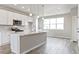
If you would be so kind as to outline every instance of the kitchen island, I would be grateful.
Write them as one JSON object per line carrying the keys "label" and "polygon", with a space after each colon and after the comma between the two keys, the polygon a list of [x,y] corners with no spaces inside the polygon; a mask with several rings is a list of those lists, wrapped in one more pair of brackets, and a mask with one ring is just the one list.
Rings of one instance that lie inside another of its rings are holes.
{"label": "kitchen island", "polygon": [[27,53],[36,48],[37,48],[46,43],[47,36],[46,32],[35,32],[25,33],[21,32],[19,33],[15,33],[11,34],[11,38],[10,42],[11,46],[11,51],[12,53],[21,54]]}

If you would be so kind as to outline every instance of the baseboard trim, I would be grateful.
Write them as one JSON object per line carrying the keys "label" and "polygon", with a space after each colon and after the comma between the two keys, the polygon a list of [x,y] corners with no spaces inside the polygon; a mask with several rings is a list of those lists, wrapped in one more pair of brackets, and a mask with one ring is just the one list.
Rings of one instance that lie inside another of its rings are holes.
{"label": "baseboard trim", "polygon": [[57,37],[47,36],[49,37],[56,38],[67,39],[72,39],[69,37]]}

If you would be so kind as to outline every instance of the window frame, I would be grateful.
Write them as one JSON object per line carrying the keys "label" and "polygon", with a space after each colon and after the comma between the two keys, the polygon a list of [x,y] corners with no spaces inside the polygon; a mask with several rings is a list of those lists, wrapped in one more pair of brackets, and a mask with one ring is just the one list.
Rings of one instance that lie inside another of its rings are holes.
{"label": "window frame", "polygon": [[[46,30],[64,30],[64,17],[58,17],[54,18],[47,19],[45,20],[49,20],[49,25],[48,23],[49,27],[50,28],[45,29],[44,28],[45,25],[44,22],[45,19],[43,19],[43,29]],[[57,19],[59,18],[63,18],[63,23],[57,23]],[[63,24],[63,29],[57,29],[58,24]],[[51,27],[50,29],[51,25],[52,25],[55,24],[56,26],[56,28],[55,29],[51,29]],[[56,19],[56,23],[51,23],[53,24],[50,23],[52,19]]]}

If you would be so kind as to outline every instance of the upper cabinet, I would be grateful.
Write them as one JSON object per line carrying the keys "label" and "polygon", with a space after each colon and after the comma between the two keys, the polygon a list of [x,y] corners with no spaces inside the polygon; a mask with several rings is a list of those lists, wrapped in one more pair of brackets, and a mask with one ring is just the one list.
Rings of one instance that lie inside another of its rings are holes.
{"label": "upper cabinet", "polygon": [[26,17],[25,15],[21,15],[22,25],[25,25],[25,21]]}
{"label": "upper cabinet", "polygon": [[26,23],[31,22],[33,22],[33,18],[29,16],[24,15],[17,13],[11,12],[6,10],[0,9],[0,25],[13,25],[13,21],[14,19],[17,20],[21,20],[22,21],[22,25],[26,25]]}
{"label": "upper cabinet", "polygon": [[22,21],[22,25],[25,25],[25,21],[23,20],[25,20],[23,16],[25,16],[17,13],[11,12],[7,12],[9,13],[8,16],[8,25],[13,25],[13,20],[21,20]]}
{"label": "upper cabinet", "polygon": [[21,17],[18,13],[11,12],[8,12],[8,25],[13,25],[13,20],[21,20],[20,16]]}
{"label": "upper cabinet", "polygon": [[78,19],[77,24],[78,22],[77,26],[79,31],[79,4],[78,6],[78,18],[77,21]]}
{"label": "upper cabinet", "polygon": [[13,14],[15,13],[11,12],[8,11],[8,25],[13,25],[14,14],[13,16]]}
{"label": "upper cabinet", "polygon": [[6,25],[7,23],[8,16],[7,11],[6,11],[2,9],[0,9],[0,25]]}
{"label": "upper cabinet", "polygon": [[79,16],[79,4],[78,6],[78,18]]}

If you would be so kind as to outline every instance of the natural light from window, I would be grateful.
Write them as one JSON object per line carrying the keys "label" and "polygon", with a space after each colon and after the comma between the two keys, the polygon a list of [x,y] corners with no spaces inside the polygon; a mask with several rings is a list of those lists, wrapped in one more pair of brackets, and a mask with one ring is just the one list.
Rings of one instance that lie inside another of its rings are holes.
{"label": "natural light from window", "polygon": [[43,29],[55,29],[60,30],[64,30],[64,17],[61,17],[57,18],[45,19],[43,21],[43,26],[44,24]]}

